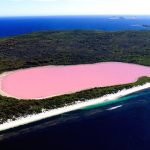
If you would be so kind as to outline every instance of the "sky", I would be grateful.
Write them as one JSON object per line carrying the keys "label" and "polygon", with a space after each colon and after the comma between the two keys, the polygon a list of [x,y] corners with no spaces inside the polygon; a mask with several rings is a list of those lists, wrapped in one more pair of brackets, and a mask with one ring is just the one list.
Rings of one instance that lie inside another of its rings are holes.
{"label": "sky", "polygon": [[117,15],[118,14],[123,15],[121,14],[132,15],[150,15],[150,0],[0,0],[0,16],[40,16],[61,15],[109,15],[113,14]]}

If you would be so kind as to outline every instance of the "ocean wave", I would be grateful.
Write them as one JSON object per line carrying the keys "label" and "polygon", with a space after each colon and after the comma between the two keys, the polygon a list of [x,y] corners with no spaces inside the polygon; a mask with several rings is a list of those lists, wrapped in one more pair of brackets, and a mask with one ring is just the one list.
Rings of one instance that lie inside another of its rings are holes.
{"label": "ocean wave", "polygon": [[113,110],[114,110],[119,108],[123,106],[124,105],[119,105],[117,106],[112,107],[106,110],[110,110],[108,111]]}

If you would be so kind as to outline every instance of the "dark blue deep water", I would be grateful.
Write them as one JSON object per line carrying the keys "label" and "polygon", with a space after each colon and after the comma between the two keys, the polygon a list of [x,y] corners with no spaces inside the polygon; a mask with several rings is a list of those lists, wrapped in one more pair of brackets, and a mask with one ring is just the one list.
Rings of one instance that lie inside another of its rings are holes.
{"label": "dark blue deep water", "polygon": [[[93,150],[150,150],[150,88],[142,91],[126,96],[122,98],[118,99],[116,103],[111,103],[104,106],[98,106],[90,107],[79,110],[61,115],[29,126],[23,127],[19,129],[13,130],[6,133],[1,133],[0,139],[0,150],[30,150],[28,149],[36,150]],[[112,110],[109,108],[121,106],[117,108]]]}
{"label": "dark blue deep water", "polygon": [[145,30],[150,29],[150,28],[146,28],[142,26],[143,24],[150,25],[150,16],[138,16],[137,18],[133,18],[128,16],[123,17],[125,18],[113,19],[109,19],[113,16],[60,16],[52,16],[50,17],[16,17],[8,18],[10,17],[4,18],[0,18],[0,37],[2,37],[20,34],[28,33],[37,31],[50,30],[63,30],[82,29],[87,30],[91,29],[98,30]]}

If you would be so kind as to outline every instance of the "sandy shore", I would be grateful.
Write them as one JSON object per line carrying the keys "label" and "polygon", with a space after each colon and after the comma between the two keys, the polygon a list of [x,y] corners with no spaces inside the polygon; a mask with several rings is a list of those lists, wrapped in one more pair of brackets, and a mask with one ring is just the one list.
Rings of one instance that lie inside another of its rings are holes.
{"label": "sandy shore", "polygon": [[123,96],[125,96],[132,93],[149,88],[150,88],[150,83],[146,83],[146,84],[139,86],[134,87],[129,89],[124,89],[113,94],[106,95],[102,97],[94,99],[89,100],[85,102],[78,102],[75,104],[68,106],[43,112],[43,113],[38,114],[30,115],[29,116],[20,118],[14,121],[9,120],[9,121],[5,123],[0,125],[0,131],[2,131],[13,128],[23,125],[31,123],[44,119],[61,114],[72,111],[83,108],[88,106],[102,103],[107,101],[111,101]]}

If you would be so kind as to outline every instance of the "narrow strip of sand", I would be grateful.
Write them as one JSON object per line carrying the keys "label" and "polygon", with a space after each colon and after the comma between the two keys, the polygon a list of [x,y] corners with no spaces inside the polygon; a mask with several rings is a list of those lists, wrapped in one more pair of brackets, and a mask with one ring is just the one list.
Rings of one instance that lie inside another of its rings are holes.
{"label": "narrow strip of sand", "polygon": [[7,122],[0,125],[0,131],[2,131],[17,127],[38,121],[54,116],[62,114],[68,112],[83,108],[88,106],[102,103],[106,101],[110,101],[115,100],[120,97],[125,96],[132,93],[149,88],[150,88],[150,83],[146,83],[146,84],[138,86],[128,89],[124,89],[115,93],[107,95],[104,96],[99,98],[88,100],[84,102],[78,102],[75,104],[68,106],[56,109],[50,110],[51,111],[46,111],[42,113],[32,115],[28,115],[30,116],[20,118],[14,121],[10,120]]}

